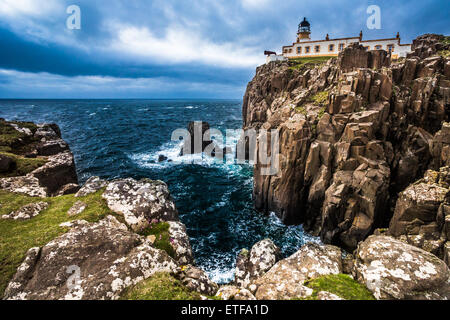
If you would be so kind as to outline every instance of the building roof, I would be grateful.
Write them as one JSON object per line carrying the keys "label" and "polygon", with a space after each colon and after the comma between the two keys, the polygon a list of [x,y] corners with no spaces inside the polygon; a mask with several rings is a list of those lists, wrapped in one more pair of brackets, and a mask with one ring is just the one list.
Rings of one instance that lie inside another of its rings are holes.
{"label": "building roof", "polygon": [[300,24],[300,27],[310,27],[310,24],[307,20],[305,16],[304,19]]}

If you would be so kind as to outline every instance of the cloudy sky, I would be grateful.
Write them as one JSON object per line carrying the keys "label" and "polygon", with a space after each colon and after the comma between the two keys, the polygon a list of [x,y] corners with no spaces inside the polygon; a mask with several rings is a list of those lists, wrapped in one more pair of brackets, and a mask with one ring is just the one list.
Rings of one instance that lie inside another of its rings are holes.
{"label": "cloudy sky", "polygon": [[[298,24],[303,16],[308,17],[312,25],[312,39],[323,39],[328,32],[333,37],[355,36],[363,29],[365,38],[392,37],[399,31],[403,42],[411,42],[418,34],[431,33],[450,34],[450,0],[367,1],[353,0],[107,0],[0,0],[0,98],[241,98],[257,66],[264,62],[263,50],[280,51],[281,47],[294,41]],[[381,8],[382,26],[381,30],[368,30],[366,25],[368,5],[376,4]],[[70,30],[66,27],[67,7],[74,4],[81,8],[81,30]]]}

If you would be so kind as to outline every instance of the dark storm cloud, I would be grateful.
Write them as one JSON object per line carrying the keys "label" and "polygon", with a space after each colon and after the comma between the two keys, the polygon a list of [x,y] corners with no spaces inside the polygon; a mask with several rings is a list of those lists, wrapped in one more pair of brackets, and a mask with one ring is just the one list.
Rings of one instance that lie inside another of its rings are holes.
{"label": "dark storm cloud", "polygon": [[[119,90],[126,98],[126,92],[108,86],[112,78],[118,79],[114,84],[133,87],[132,81],[153,80],[153,85],[165,85],[174,92],[164,91],[167,97],[177,96],[181,92],[198,96],[224,96],[218,90],[241,96],[257,65],[263,61],[262,51],[266,49],[280,51],[281,46],[293,42],[298,22],[305,15],[312,23],[312,38],[322,38],[328,33],[333,37],[356,35],[362,29],[366,38],[391,37],[400,31],[403,42],[409,42],[419,34],[430,32],[449,34],[449,0],[417,1],[341,1],[323,0],[287,1],[265,0],[219,1],[202,0],[188,1],[166,0],[144,1],[133,0],[87,1],[48,0],[44,2],[37,0],[0,0],[0,70],[18,71],[0,74],[0,97],[10,96],[23,85],[23,95],[35,93],[28,85],[27,78],[42,81],[39,93],[51,98],[57,84],[52,76],[36,76],[41,73],[64,77],[58,80],[68,83],[72,81],[85,82],[86,86],[76,86],[76,95],[89,97],[92,93],[89,86],[100,86],[104,95],[114,97]],[[82,29],[70,31],[65,28],[66,6],[77,3],[82,9]],[[366,28],[366,8],[372,4],[380,5],[382,12],[382,29],[373,31]],[[93,84],[84,77],[98,76],[98,83]],[[149,86],[147,93],[152,94],[158,90]],[[186,91],[188,83],[194,84]],[[44,81],[49,81],[47,90]],[[144,89],[138,95],[146,94]]]}

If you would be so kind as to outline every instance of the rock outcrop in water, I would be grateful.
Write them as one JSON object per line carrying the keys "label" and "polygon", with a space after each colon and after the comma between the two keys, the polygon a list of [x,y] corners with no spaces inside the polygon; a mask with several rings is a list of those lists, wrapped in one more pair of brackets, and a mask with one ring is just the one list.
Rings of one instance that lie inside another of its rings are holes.
{"label": "rock outcrop in water", "polygon": [[448,125],[443,123],[449,120],[450,110],[450,58],[444,54],[449,48],[443,36],[425,35],[415,40],[412,53],[406,59],[391,62],[385,51],[368,51],[357,45],[346,48],[339,56],[324,63],[302,65],[296,62],[274,62],[258,67],[255,78],[249,83],[244,99],[243,112],[245,129],[279,129],[280,153],[279,174],[270,176],[262,175],[263,165],[257,164],[254,171],[254,199],[256,209],[265,212],[276,212],[286,224],[304,223],[307,229],[321,235],[324,242],[341,246],[352,251],[378,227],[387,227],[393,215],[398,195],[412,183],[423,177],[429,168],[439,171],[440,167],[448,163],[449,145]]}

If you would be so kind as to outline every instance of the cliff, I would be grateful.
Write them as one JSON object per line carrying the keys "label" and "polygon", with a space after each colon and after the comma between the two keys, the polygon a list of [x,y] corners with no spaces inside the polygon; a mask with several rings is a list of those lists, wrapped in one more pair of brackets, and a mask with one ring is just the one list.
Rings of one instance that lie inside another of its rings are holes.
{"label": "cliff", "polygon": [[[261,175],[261,165],[257,164],[254,170],[254,199],[256,209],[265,212],[276,212],[287,225],[303,223],[308,230],[320,235],[324,242],[341,246],[352,251],[377,228],[387,228],[394,213],[399,193],[423,176],[428,169],[438,170],[449,164],[449,133],[447,124],[450,114],[450,63],[448,37],[424,34],[413,42],[413,52],[405,59],[392,62],[386,51],[367,51],[359,45],[348,46],[338,57],[325,61],[312,59],[284,62],[273,62],[259,67],[254,78],[248,85],[243,104],[244,129],[278,129],[280,140],[280,173],[274,177]],[[441,233],[443,226],[441,222],[435,233]],[[442,252],[444,246],[442,242],[438,251]]]}

